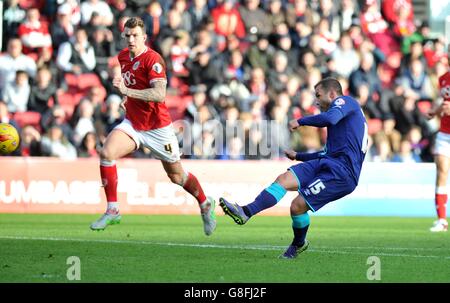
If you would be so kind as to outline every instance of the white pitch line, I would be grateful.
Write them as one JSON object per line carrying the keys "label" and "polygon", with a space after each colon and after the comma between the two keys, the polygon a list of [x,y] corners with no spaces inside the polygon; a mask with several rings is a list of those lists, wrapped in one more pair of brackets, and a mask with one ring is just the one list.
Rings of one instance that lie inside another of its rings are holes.
{"label": "white pitch line", "polygon": [[[23,240],[57,241],[89,242],[96,243],[134,244],[143,245],[174,246],[186,247],[205,248],[231,249],[264,250],[282,250],[286,248],[286,246],[254,245],[224,245],[216,244],[184,243],[162,242],[137,241],[133,240],[117,240],[109,239],[110,240],[95,239],[59,238],[51,237],[34,237],[12,236],[0,236],[0,239]],[[450,256],[424,255],[399,254],[379,252],[366,252],[368,253],[343,251],[335,250],[330,250],[325,247],[320,247],[316,248],[311,248],[307,250],[307,252],[328,253],[350,255],[371,255],[395,257],[427,258],[450,259]],[[343,247],[349,249],[385,249],[381,247]],[[403,248],[406,249],[417,249],[415,248]],[[386,249],[396,249],[391,247]]]}

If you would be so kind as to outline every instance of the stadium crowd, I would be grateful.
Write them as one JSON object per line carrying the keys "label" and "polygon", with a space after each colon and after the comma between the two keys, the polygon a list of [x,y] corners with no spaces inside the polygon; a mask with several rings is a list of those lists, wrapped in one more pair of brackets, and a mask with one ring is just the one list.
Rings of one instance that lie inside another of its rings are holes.
{"label": "stadium crowd", "polygon": [[[9,122],[20,130],[22,143],[15,156],[49,156],[71,159],[78,157],[94,157],[109,131],[123,119],[120,93],[112,86],[112,78],[121,72],[116,56],[125,45],[121,38],[123,25],[129,16],[140,16],[145,21],[149,45],[162,55],[167,64],[168,86],[166,102],[174,121],[188,120],[192,138],[188,142],[180,128],[180,145],[191,144],[183,157],[195,159],[256,159],[283,158],[282,150],[289,147],[299,151],[316,151],[322,148],[326,133],[316,128],[304,127],[291,134],[287,126],[288,120],[319,112],[314,105],[314,85],[324,77],[331,76],[338,78],[346,93],[356,97],[366,114],[370,139],[368,161],[431,162],[434,136],[438,129],[438,117],[429,121],[425,115],[434,102],[439,102],[438,79],[449,67],[444,37],[431,37],[427,20],[415,20],[411,0],[344,0],[340,1],[324,0],[168,0],[164,1],[148,0],[52,0],[7,0],[3,12],[3,48],[0,57],[0,122]],[[152,157],[149,151],[142,147],[129,157]],[[277,152],[264,153],[263,145],[276,145]],[[241,127],[244,135],[236,134],[232,127]],[[223,142],[218,140],[218,128],[224,138]],[[271,121],[270,127],[264,127],[264,121]]]}

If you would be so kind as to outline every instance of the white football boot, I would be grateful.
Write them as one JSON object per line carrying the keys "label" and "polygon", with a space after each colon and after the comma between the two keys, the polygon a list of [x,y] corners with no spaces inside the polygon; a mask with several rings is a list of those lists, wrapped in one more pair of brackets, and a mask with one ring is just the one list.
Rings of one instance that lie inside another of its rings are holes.
{"label": "white football boot", "polygon": [[120,224],[121,219],[121,215],[119,213],[115,214],[111,214],[105,213],[96,221],[94,222],[90,225],[91,230],[103,230],[109,225]]}
{"label": "white football boot", "polygon": [[431,232],[444,232],[448,230],[448,222],[444,219],[438,219],[440,220],[435,221],[433,225],[430,229]]}
{"label": "white football boot", "polygon": [[207,199],[204,206],[201,207],[201,215],[203,223],[204,228],[204,232],[207,236],[211,235],[214,231],[216,227],[215,205],[215,200],[211,197],[207,197]]}

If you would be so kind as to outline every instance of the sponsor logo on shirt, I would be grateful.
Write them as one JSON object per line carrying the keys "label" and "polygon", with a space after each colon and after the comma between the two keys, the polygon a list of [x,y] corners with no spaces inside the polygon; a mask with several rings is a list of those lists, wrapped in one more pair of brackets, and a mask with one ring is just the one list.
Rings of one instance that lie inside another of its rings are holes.
{"label": "sponsor logo on shirt", "polygon": [[139,68],[140,62],[141,61],[136,61],[138,62],[135,62],[132,68],[134,71],[137,70],[138,66]]}

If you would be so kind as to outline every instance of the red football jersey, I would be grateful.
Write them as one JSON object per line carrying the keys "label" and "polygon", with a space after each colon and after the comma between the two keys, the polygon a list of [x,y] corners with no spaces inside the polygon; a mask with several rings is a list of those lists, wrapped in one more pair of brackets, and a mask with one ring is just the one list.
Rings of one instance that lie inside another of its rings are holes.
{"label": "red football jersey", "polygon": [[[444,100],[445,101],[450,101],[450,71],[447,71],[445,74],[439,77],[439,81],[440,93]],[[446,115],[445,115],[441,117],[440,130],[440,131],[445,133],[450,134],[450,116]]]}
{"label": "red football jersey", "polygon": [[[150,84],[155,81],[167,81],[165,64],[161,56],[155,51],[147,47],[143,52],[131,60],[128,48],[123,49],[118,56],[118,60],[120,64],[122,77],[127,88],[142,90],[150,88]],[[125,103],[126,111],[125,117],[130,121],[135,129],[140,131],[161,128],[169,125],[172,121],[168,110],[164,102],[148,102],[135,98],[127,97],[127,102]]]}

